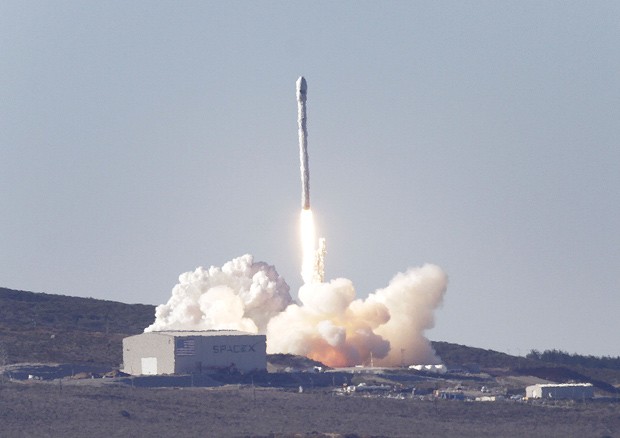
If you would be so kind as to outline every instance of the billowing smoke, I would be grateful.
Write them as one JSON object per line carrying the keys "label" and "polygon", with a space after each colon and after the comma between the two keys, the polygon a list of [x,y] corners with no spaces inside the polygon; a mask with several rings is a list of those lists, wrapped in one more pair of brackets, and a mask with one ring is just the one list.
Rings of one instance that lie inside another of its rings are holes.
{"label": "billowing smoke", "polygon": [[447,277],[439,267],[427,264],[421,267],[397,274],[387,287],[369,295],[365,300],[355,298],[355,292],[352,282],[346,279],[337,279],[327,283],[309,283],[302,286],[299,292],[300,305],[293,304],[270,321],[267,329],[268,353],[280,352],[303,355],[332,366],[349,366],[358,364],[391,366],[416,363],[431,364],[441,363],[424,334],[425,330],[434,327],[433,311],[441,304],[447,285]]}
{"label": "billowing smoke", "polygon": [[173,288],[171,297],[166,304],[159,305],[156,309],[156,320],[152,325],[146,328],[144,332],[166,330],[194,330],[227,329],[264,333],[268,322],[271,318],[285,309],[292,301],[289,291],[289,287],[273,266],[263,262],[253,262],[253,256],[246,254],[224,264],[221,268],[212,266],[208,270],[201,267],[192,272],[187,272],[179,276],[179,283]]}
{"label": "billowing smoke", "polygon": [[433,311],[441,304],[447,283],[447,277],[440,268],[434,265],[426,265],[397,274],[385,288],[372,293],[365,299],[356,299],[356,293],[351,280],[341,278],[326,282],[305,283],[299,291],[300,304],[292,304],[288,286],[274,267],[262,262],[254,262],[252,255],[244,255],[225,264],[221,267],[199,268],[181,275],[169,301],[156,309],[156,321],[144,331],[232,329],[256,333],[266,333],[268,353],[287,353],[303,355],[332,366],[348,366],[360,364],[395,365],[418,363],[433,364],[441,362],[424,336],[424,331],[434,326]]}
{"label": "billowing smoke", "polygon": [[441,304],[447,285],[447,277],[438,266],[428,265],[397,274],[385,288],[372,293],[365,299],[356,299],[356,293],[351,280],[341,278],[325,283],[324,278],[325,239],[319,239],[317,249],[313,214],[310,208],[306,116],[307,82],[301,76],[296,83],[302,193],[302,208],[300,222],[303,285],[298,292],[300,304],[292,304],[288,286],[272,266],[262,262],[254,263],[252,255],[244,255],[225,264],[222,268],[212,267],[207,270],[201,267],[181,275],[167,304],[157,306],[155,322],[144,331],[232,329],[255,333],[267,333],[267,353],[289,353],[307,356],[330,366],[372,365],[435,364],[441,363],[424,334],[425,330],[432,328],[434,324],[433,312]]}

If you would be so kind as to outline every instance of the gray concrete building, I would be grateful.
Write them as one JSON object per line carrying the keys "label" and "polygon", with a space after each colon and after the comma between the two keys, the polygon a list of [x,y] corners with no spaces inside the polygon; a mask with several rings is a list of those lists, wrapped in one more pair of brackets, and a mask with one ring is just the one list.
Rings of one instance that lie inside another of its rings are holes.
{"label": "gray concrete building", "polygon": [[594,397],[594,388],[592,384],[588,383],[577,383],[573,384],[537,384],[526,387],[526,398],[537,398],[557,400],[564,399],[580,400],[582,399]]}
{"label": "gray concrete building", "polygon": [[123,339],[123,372],[133,375],[192,374],[197,373],[204,374],[216,372],[237,370],[245,373],[253,371],[266,369],[266,336],[228,330],[210,330],[208,331],[167,331],[149,332],[128,337]]}

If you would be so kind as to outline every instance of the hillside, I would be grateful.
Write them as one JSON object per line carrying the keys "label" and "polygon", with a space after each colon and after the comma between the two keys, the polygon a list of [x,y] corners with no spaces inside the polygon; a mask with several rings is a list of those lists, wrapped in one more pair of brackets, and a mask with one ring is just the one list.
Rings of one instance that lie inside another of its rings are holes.
{"label": "hillside", "polygon": [[452,368],[467,365],[478,365],[483,368],[512,368],[530,366],[540,366],[541,362],[534,360],[530,360],[523,357],[515,356],[500,352],[445,342],[437,341],[433,341],[432,345],[436,352],[442,359],[447,366]]}
{"label": "hillside", "polygon": [[[122,338],[139,333],[154,321],[155,306],[139,304],[127,304],[110,301],[22,291],[0,288],[0,365],[29,362],[34,363],[71,363],[78,364],[93,363],[117,368],[122,361]],[[613,391],[612,385],[620,385],[620,370],[610,369],[590,368],[578,365],[570,366],[546,362],[533,357],[516,357],[504,353],[445,342],[435,341],[433,347],[449,368],[478,368],[498,377],[507,373],[536,376],[550,381],[564,382],[572,380],[591,381],[602,389]],[[284,368],[282,355],[273,355],[271,360]],[[287,366],[294,366],[294,361]]]}
{"label": "hillside", "polygon": [[150,305],[130,304],[87,298],[29,292],[0,288],[0,363],[38,362],[75,363],[91,362],[117,366],[122,362],[122,338],[142,332],[144,328],[153,322],[155,307]]}

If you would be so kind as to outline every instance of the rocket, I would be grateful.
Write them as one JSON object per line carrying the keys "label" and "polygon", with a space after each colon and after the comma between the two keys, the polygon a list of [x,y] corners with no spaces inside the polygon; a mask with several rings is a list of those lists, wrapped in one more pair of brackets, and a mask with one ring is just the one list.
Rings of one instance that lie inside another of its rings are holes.
{"label": "rocket", "polygon": [[309,170],[308,163],[307,140],[306,115],[307,84],[305,79],[302,75],[296,82],[296,95],[298,106],[298,129],[300,153],[300,165],[302,188],[302,210],[310,210],[309,183]]}

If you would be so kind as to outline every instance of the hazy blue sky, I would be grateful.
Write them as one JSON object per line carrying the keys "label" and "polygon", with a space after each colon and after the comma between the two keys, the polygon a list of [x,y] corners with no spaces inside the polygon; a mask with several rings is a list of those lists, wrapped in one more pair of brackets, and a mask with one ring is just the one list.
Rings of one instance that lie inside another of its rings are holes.
{"label": "hazy blue sky", "polygon": [[246,252],[277,267],[295,292],[301,284],[297,225],[301,200],[296,118],[295,81],[302,74],[308,79],[308,123],[312,205],[321,235],[327,238],[326,278],[352,278],[360,297],[386,285],[395,273],[431,261],[447,271],[451,283],[429,338],[526,355],[530,349],[556,348],[587,354],[620,356],[620,148],[620,2],[545,1],[312,2],[4,1],[0,10],[0,287],[151,304],[165,303],[180,273],[202,266],[219,265]]}

